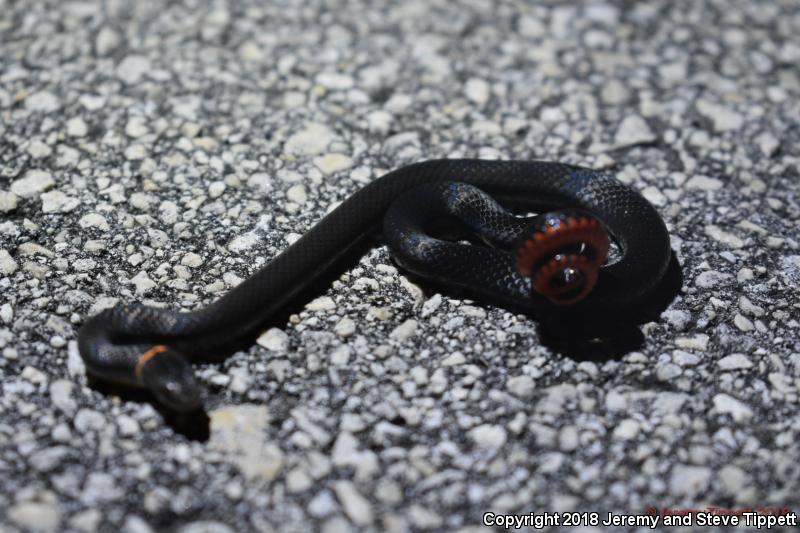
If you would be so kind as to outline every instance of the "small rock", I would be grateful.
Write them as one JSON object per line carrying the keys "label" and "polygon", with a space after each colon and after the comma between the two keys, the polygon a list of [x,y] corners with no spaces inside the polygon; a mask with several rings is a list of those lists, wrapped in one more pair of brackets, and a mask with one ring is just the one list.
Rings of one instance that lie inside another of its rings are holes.
{"label": "small rock", "polygon": [[270,416],[266,406],[243,404],[234,406],[228,406],[217,409],[210,413],[210,423],[211,433],[208,443],[208,448],[222,455],[223,460],[234,465],[248,478],[262,477],[268,480],[274,479],[282,470],[284,462],[284,455],[281,449],[270,440],[269,422]]}
{"label": "small rock", "polygon": [[124,437],[129,437],[138,435],[141,431],[139,423],[131,417],[126,415],[121,415],[116,418],[116,422],[119,429],[119,434]]}
{"label": "small rock", "polygon": [[736,130],[742,127],[744,120],[740,114],[726,107],[704,100],[697,100],[696,107],[699,113],[712,121],[715,131],[719,132],[723,132],[732,130]]}
{"label": "small rock", "polygon": [[18,264],[10,255],[7,250],[0,249],[0,273],[6,275],[10,275],[14,273],[18,268]]}
{"label": "small rock", "polygon": [[650,128],[646,121],[642,117],[635,115],[630,115],[623,119],[619,126],[615,135],[614,144],[616,148],[625,147],[655,142],[657,137]]}
{"label": "small rock", "polygon": [[419,530],[426,530],[437,529],[441,527],[443,522],[442,517],[430,510],[417,504],[412,504],[408,511],[408,516],[413,526]]}
{"label": "small rock", "polygon": [[32,111],[37,111],[46,113],[55,111],[60,108],[61,104],[58,98],[53,94],[46,91],[35,93],[29,96],[25,100],[25,109]]}
{"label": "small rock", "polygon": [[328,175],[348,169],[352,167],[353,163],[352,159],[344,154],[336,153],[329,153],[324,155],[314,158],[314,163],[324,174]]}
{"label": "small rock", "polygon": [[660,316],[678,330],[682,330],[687,327],[691,320],[691,316],[688,312],[681,310],[666,310]]}
{"label": "small rock", "polygon": [[195,521],[181,526],[177,531],[177,533],[235,533],[235,530],[222,522],[214,521]]}
{"label": "small rock", "polygon": [[95,533],[99,528],[99,524],[102,518],[101,512],[96,509],[86,509],[88,510],[80,511],[72,516],[69,521],[70,526],[85,533]]}
{"label": "small rock", "polygon": [[356,329],[355,322],[351,319],[347,317],[344,317],[335,325],[334,330],[336,334],[342,337],[348,337],[354,334]]}
{"label": "small rock", "polygon": [[42,159],[51,155],[52,153],[52,148],[48,145],[42,142],[38,141],[32,141],[30,145],[28,146],[27,151],[30,156],[35,159]]}
{"label": "small rock", "polygon": [[108,231],[110,227],[106,219],[101,215],[97,213],[90,213],[83,216],[78,222],[79,226],[84,229],[91,228],[95,228],[104,231]]}
{"label": "small rock", "polygon": [[64,458],[71,454],[71,449],[64,446],[56,446],[54,447],[40,450],[32,454],[29,459],[30,465],[36,470],[40,472],[49,472],[58,466]]}
{"label": "small rock", "polygon": [[56,531],[60,523],[61,519],[60,511],[56,502],[44,502],[24,501],[16,504],[8,509],[8,517],[17,525],[29,531],[34,531],[47,532]]}
{"label": "small rock", "polygon": [[666,197],[661,192],[657,187],[653,186],[649,186],[642,190],[642,194],[649,202],[658,207],[661,207],[666,205],[668,201]]}
{"label": "small rock", "polygon": [[719,472],[719,480],[722,491],[728,495],[734,496],[736,495],[749,484],[747,475],[743,470],[736,466],[729,464],[722,467]]}
{"label": "small rock", "polygon": [[467,436],[476,444],[478,448],[490,450],[498,449],[505,444],[507,437],[506,431],[502,426],[489,424],[482,424],[468,431]]}
{"label": "small rock", "polygon": [[121,37],[117,32],[107,26],[103,26],[98,33],[95,40],[95,50],[98,56],[106,56],[112,53],[121,43]]}
{"label": "small rock", "polygon": [[463,365],[466,361],[466,359],[462,352],[457,351],[446,357],[441,361],[441,366],[454,366]]}
{"label": "small rock", "polygon": [[304,205],[307,200],[307,196],[305,187],[301,184],[297,184],[289,188],[286,193],[287,199],[300,205]]}
{"label": "small rock", "polygon": [[337,366],[341,366],[346,365],[349,361],[352,354],[352,350],[349,346],[345,345],[341,345],[332,352],[329,357],[331,365]]}
{"label": "small rock", "polygon": [[49,390],[53,405],[68,415],[72,415],[77,407],[75,400],[71,397],[74,386],[72,382],[64,379],[60,379],[51,383]]}
{"label": "small rock", "polygon": [[506,386],[510,393],[522,399],[530,399],[533,395],[535,388],[535,383],[533,379],[526,375],[520,375],[508,379]]}
{"label": "small rock", "polygon": [[723,370],[735,370],[752,368],[753,364],[744,354],[738,353],[734,353],[719,360],[717,364]]}
{"label": "small rock", "polygon": [[28,198],[36,196],[49,189],[55,185],[55,181],[50,173],[43,170],[28,170],[23,178],[13,181],[10,188],[11,193],[22,198]]}
{"label": "small rock", "polygon": [[440,306],[443,300],[442,295],[438,293],[429,299],[425,301],[423,305],[421,310],[421,314],[422,318],[426,318],[434,313]]}
{"label": "small rock", "polygon": [[330,90],[341,90],[353,88],[354,82],[352,77],[348,75],[334,72],[322,72],[316,76],[316,82]]}
{"label": "small rock", "polygon": [[84,121],[81,117],[74,117],[67,122],[66,127],[67,135],[71,137],[85,137],[88,132],[88,127]]}
{"label": "small rock", "polygon": [[704,271],[695,278],[695,284],[699,287],[708,289],[716,287],[729,280],[732,276],[721,272],[711,270],[707,271]]}
{"label": "small rock", "polygon": [[42,213],[61,212],[68,212],[73,210],[79,206],[80,202],[78,199],[70,197],[58,190],[53,190],[41,194],[42,206]]}
{"label": "small rock", "polygon": [[706,467],[683,465],[676,465],[673,468],[670,480],[670,492],[672,496],[693,498],[702,493],[707,489],[711,478],[711,470]]}
{"label": "small rock", "polygon": [[237,253],[248,251],[260,242],[260,238],[256,232],[249,232],[244,234],[234,237],[227,246],[229,251]]}
{"label": "small rock", "polygon": [[129,85],[135,84],[142,80],[151,69],[150,61],[145,57],[137,55],[130,55],[123,59],[117,67],[116,72],[117,76],[125,83]]}
{"label": "small rock", "polygon": [[130,283],[136,287],[135,292],[140,295],[145,294],[157,286],[157,283],[150,279],[146,271],[142,270],[137,275],[130,279]]}
{"label": "small rock", "polygon": [[640,424],[636,420],[628,418],[621,421],[614,430],[612,436],[616,440],[630,440],[635,439],[639,432],[640,428]]}
{"label": "small rock", "polygon": [[329,515],[335,511],[337,507],[335,501],[331,492],[327,490],[323,490],[314,497],[309,503],[307,508],[310,515],[319,518]]}
{"label": "small rock", "polygon": [[685,188],[690,189],[712,191],[721,189],[723,186],[723,182],[718,179],[706,176],[698,175],[699,176],[694,176],[685,182]]}
{"label": "small rock", "polygon": [[625,84],[616,78],[612,78],[602,85],[600,96],[604,103],[611,105],[619,105],[627,102],[630,98],[630,92]]}
{"label": "small rock", "polygon": [[758,317],[764,316],[765,310],[761,307],[755,304],[749,299],[745,296],[739,296],[739,308],[745,313]]}
{"label": "small rock", "polygon": [[127,515],[123,524],[120,533],[153,533],[153,529],[149,526],[145,520],[135,515]]}
{"label": "small rock", "polygon": [[329,145],[338,138],[336,134],[329,128],[323,124],[311,122],[306,124],[304,129],[294,134],[288,138],[284,146],[284,151],[291,154],[306,155],[316,155],[325,152]]}
{"label": "small rock", "polygon": [[755,327],[752,321],[742,315],[738,313],[734,316],[734,325],[741,331],[745,332],[754,331]]}
{"label": "small rock", "polygon": [[4,191],[0,190],[0,212],[5,213],[11,212],[17,208],[18,202],[18,197],[14,192]]}
{"label": "small rock", "polygon": [[709,337],[705,334],[698,334],[692,337],[679,337],[675,339],[675,345],[681,348],[703,351],[706,351],[708,347]]}
{"label": "small rock", "polygon": [[94,410],[83,408],[78,411],[74,419],[75,428],[82,434],[84,434],[90,431],[98,431],[102,429],[106,426],[106,421],[102,414]]}
{"label": "small rock", "polygon": [[192,268],[196,268],[202,265],[202,257],[198,254],[191,252],[187,252],[181,260],[181,264],[188,267]]}
{"label": "small rock", "polygon": [[335,481],[333,487],[337,497],[342,506],[347,517],[357,526],[365,527],[371,524],[373,520],[373,512],[369,501],[362,496],[357,490],[352,482],[345,480]]}
{"label": "small rock", "polygon": [[490,86],[485,80],[477,78],[470,78],[465,85],[465,94],[468,99],[474,103],[481,106],[486,104],[488,102],[490,95]]}
{"label": "small rock", "polygon": [[128,119],[125,127],[125,131],[126,135],[132,138],[139,138],[147,134],[148,132],[147,124],[144,117],[138,116],[133,116]]}
{"label": "small rock", "polygon": [[752,410],[746,405],[737,399],[724,393],[720,393],[713,397],[714,409],[717,413],[724,414],[730,414],[735,422],[742,422],[750,419],[753,415]]}
{"label": "small rock", "polygon": [[289,337],[284,331],[278,328],[270,328],[260,336],[258,338],[256,342],[261,346],[269,350],[281,353],[283,353],[287,351],[289,343]]}
{"label": "small rock", "polygon": [[736,249],[744,247],[744,241],[740,238],[713,225],[705,225],[705,233],[710,237],[732,248]]}
{"label": "small rock", "polygon": [[336,304],[332,298],[328,296],[322,296],[313,300],[304,306],[308,311],[321,311],[332,310],[336,308]]}
{"label": "small rock", "polygon": [[147,156],[147,150],[145,146],[141,144],[133,144],[125,149],[124,154],[127,160],[132,161],[139,161],[145,159]]}
{"label": "small rock", "polygon": [[118,500],[124,496],[124,491],[117,486],[115,478],[109,474],[102,472],[91,472],[88,476],[81,494],[80,498],[83,503],[87,505],[94,505]]}
{"label": "small rock", "polygon": [[286,480],[287,490],[291,493],[297,493],[305,491],[313,486],[313,480],[305,471],[300,468],[295,468],[286,475]]}
{"label": "small rock", "polygon": [[238,49],[238,54],[240,58],[247,62],[252,62],[256,63],[262,61],[264,57],[264,50],[255,42],[251,40],[243,43]]}
{"label": "small rock", "polygon": [[780,140],[771,133],[769,132],[765,132],[756,137],[756,143],[764,156],[771,157],[775,155],[780,147]]}
{"label": "small rock", "polygon": [[558,440],[560,450],[568,453],[577,449],[579,445],[579,434],[577,428],[573,425],[568,425],[563,427],[559,433]]}
{"label": "small rock", "polygon": [[410,338],[416,334],[417,326],[418,324],[416,320],[412,319],[409,319],[404,322],[395,328],[390,334],[390,338],[395,339],[402,342]]}

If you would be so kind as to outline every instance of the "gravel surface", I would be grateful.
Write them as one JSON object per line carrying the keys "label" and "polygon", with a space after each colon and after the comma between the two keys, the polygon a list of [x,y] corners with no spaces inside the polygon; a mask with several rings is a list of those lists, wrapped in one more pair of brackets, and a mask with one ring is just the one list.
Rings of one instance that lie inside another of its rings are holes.
{"label": "gravel surface", "polygon": [[[482,512],[602,511],[641,512],[647,507],[798,507],[800,348],[798,341],[800,123],[800,11],[797,0],[582,3],[418,0],[387,2],[24,1],[0,1],[0,530],[224,533],[232,531],[479,530]],[[308,305],[223,364],[198,368],[211,420],[210,439],[193,438],[141,399],[115,396],[89,386],[74,342],[84,317],[118,301],[141,301],[192,309],[214,300],[295,240],[328,210],[384,171],[417,160],[446,156],[550,159],[609,169],[652,201],[667,222],[683,276],[683,290],[657,320],[642,325],[642,345],[614,357],[571,358],[540,343],[536,321],[500,309],[454,298],[405,279],[379,244]]]}

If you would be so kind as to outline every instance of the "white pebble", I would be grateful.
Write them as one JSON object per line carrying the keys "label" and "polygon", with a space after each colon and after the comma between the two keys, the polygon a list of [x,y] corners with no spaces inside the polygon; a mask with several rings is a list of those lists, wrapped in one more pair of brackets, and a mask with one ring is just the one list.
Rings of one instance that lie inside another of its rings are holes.
{"label": "white pebble", "polygon": [[43,170],[28,170],[23,177],[12,182],[10,189],[11,193],[22,198],[27,198],[35,196],[51,188],[55,185],[55,181],[50,173]]}
{"label": "white pebble", "polygon": [[324,174],[328,175],[351,168],[353,162],[351,158],[343,154],[337,153],[330,153],[314,158],[314,163]]}
{"label": "white pebble", "polygon": [[732,248],[742,248],[745,244],[742,239],[714,225],[705,225],[705,233],[710,237]]}
{"label": "white pebble", "polygon": [[294,134],[288,138],[284,146],[284,151],[291,154],[306,155],[314,155],[323,153],[328,147],[337,137],[335,133],[329,128],[323,124],[311,122],[306,124],[304,129]]}
{"label": "white pebble", "polygon": [[721,369],[725,370],[750,369],[754,364],[743,354],[739,353],[734,353],[719,360],[717,364]]}
{"label": "white pebble", "polygon": [[490,97],[490,86],[485,80],[478,78],[471,78],[466,82],[464,91],[467,98],[472,102],[481,106],[487,103]]}
{"label": "white pebble", "polygon": [[629,115],[623,119],[619,126],[615,135],[614,142],[615,147],[618,148],[654,142],[657,138],[645,120],[641,117],[637,115]]}
{"label": "white pebble", "polygon": [[355,332],[356,327],[354,321],[348,317],[344,317],[335,325],[334,330],[336,334],[342,337],[347,337],[352,336]]}
{"label": "white pebble", "polygon": [[187,252],[181,260],[181,264],[185,266],[192,268],[196,268],[202,265],[202,257],[198,254],[191,252]]}
{"label": "white pebble", "polygon": [[282,330],[278,328],[270,328],[260,336],[258,338],[256,342],[261,346],[269,350],[277,352],[284,352],[288,349],[289,341],[288,335]]}
{"label": "white pebble", "polygon": [[25,108],[32,111],[49,112],[57,110],[60,106],[60,102],[56,96],[49,92],[44,91],[36,93],[29,96],[25,100]]}
{"label": "white pebble", "polygon": [[14,192],[4,191],[0,190],[0,212],[5,213],[11,212],[17,208],[18,202],[18,197]]}
{"label": "white pebble", "polygon": [[117,67],[116,72],[117,76],[124,82],[129,85],[134,84],[139,82],[151,68],[150,61],[145,57],[137,55],[131,55],[122,60]]}
{"label": "white pebble", "polygon": [[287,190],[287,199],[298,204],[299,205],[303,205],[307,200],[307,196],[306,191],[304,185],[298,184],[291,187]]}
{"label": "white pebble", "polygon": [[693,189],[711,191],[721,189],[724,183],[718,179],[701,175],[691,177],[685,184],[685,187],[689,189]]}
{"label": "white pebble", "polygon": [[107,232],[110,228],[109,224],[103,216],[97,213],[90,213],[85,215],[80,219],[78,223],[81,228],[96,228]]}
{"label": "white pebble", "polygon": [[126,123],[125,130],[126,135],[132,138],[138,138],[143,136],[148,133],[148,129],[144,118],[140,116],[134,116],[129,118],[128,122]]}
{"label": "white pebble", "polygon": [[135,286],[135,290],[137,294],[141,295],[146,293],[158,285],[155,282],[149,278],[148,274],[144,271],[140,271],[137,275],[131,278],[130,282]]}
{"label": "white pebble", "polygon": [[76,117],[69,120],[66,125],[67,133],[70,137],[83,137],[87,135],[88,131],[88,126],[81,117]]}
{"label": "white pebble", "polygon": [[740,114],[724,106],[720,105],[701,99],[696,102],[696,107],[699,113],[712,121],[715,131],[722,132],[739,129],[743,124],[744,119]]}
{"label": "white pebble", "polygon": [[126,158],[131,161],[135,161],[145,159],[147,156],[147,151],[144,145],[139,144],[135,144],[130,146],[125,150],[124,154]]}
{"label": "white pebble", "polygon": [[507,380],[506,386],[510,393],[522,399],[530,399],[533,395],[535,388],[535,382],[530,376],[524,375],[512,377]]}
{"label": "white pebble", "polygon": [[478,448],[491,450],[499,448],[505,444],[507,437],[506,431],[502,426],[489,424],[482,424],[468,431],[467,436],[474,442]]}
{"label": "white pebble", "polygon": [[404,341],[415,335],[417,328],[417,320],[409,319],[404,322],[395,328],[390,334],[390,338],[392,338],[400,341]]}
{"label": "white pebble", "polygon": [[340,90],[352,88],[354,84],[353,78],[348,75],[334,72],[322,72],[316,76],[316,82],[325,87],[332,90]]}
{"label": "white pebble", "polygon": [[328,296],[322,296],[313,300],[305,305],[306,310],[315,311],[331,310],[336,308],[336,304],[332,298]]}
{"label": "white pebble", "polygon": [[121,38],[119,34],[111,28],[107,26],[103,26],[98,33],[95,42],[95,51],[100,56],[107,56],[119,46],[121,42]]}
{"label": "white pebble", "polygon": [[715,411],[721,414],[730,414],[735,422],[741,422],[752,418],[753,414],[752,410],[749,407],[739,400],[722,392],[713,397],[714,411]]}
{"label": "white pebble", "polygon": [[632,440],[638,435],[640,428],[640,424],[635,420],[630,418],[621,421],[614,430],[612,436],[616,440]]}

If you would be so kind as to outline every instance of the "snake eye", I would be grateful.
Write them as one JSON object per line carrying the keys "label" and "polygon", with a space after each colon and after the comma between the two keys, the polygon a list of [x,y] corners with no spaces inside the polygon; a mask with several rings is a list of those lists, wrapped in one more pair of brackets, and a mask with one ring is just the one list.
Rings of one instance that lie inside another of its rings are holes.
{"label": "snake eye", "polygon": [[517,251],[517,268],[523,276],[530,277],[533,290],[544,296],[557,305],[568,305],[576,303],[588,295],[596,284],[600,267],[604,262],[608,253],[609,241],[608,233],[596,217],[582,212],[549,213],[542,216],[542,221],[531,226],[524,234]]}

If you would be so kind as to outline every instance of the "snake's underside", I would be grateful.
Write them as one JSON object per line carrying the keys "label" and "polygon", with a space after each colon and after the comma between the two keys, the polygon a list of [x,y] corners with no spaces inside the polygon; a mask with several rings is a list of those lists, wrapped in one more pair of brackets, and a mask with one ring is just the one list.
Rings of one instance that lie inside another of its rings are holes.
{"label": "snake's underside", "polygon": [[[298,294],[339,264],[341,258],[366,238],[381,231],[398,265],[417,275],[501,305],[544,312],[555,308],[608,313],[625,311],[663,279],[671,255],[666,227],[656,211],[641,195],[606,173],[554,162],[447,159],[417,163],[394,170],[356,192],[273,260],[212,304],[193,312],[181,312],[136,304],[115,306],[87,320],[79,334],[79,348],[89,374],[101,380],[149,389],[169,409],[186,412],[200,406],[200,396],[190,363],[230,352],[232,347],[255,338],[269,321]],[[439,227],[456,227],[484,245],[464,242],[464,238],[444,238]],[[605,259],[611,242],[619,248],[619,257],[610,262]],[[536,216],[516,216],[501,206],[508,206]]]}

